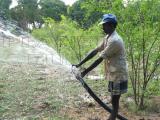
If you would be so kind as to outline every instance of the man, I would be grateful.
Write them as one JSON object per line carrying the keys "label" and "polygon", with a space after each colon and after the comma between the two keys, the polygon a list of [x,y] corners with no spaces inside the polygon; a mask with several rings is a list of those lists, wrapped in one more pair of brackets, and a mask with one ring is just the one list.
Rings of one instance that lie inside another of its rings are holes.
{"label": "man", "polygon": [[127,92],[128,76],[126,61],[125,55],[125,51],[124,44],[122,39],[115,30],[117,26],[117,20],[115,15],[111,14],[104,14],[103,17],[102,22],[100,23],[103,27],[103,29],[106,34],[106,36],[100,45],[98,46],[87,55],[87,56],[78,64],[74,66],[79,67],[87,61],[93,57],[99,52],[101,52],[99,58],[90,66],[82,72],[81,71],[81,76],[84,77],[87,73],[93,69],[98,65],[104,60],[105,60],[105,68],[107,68],[107,73],[106,73],[109,79],[108,89],[111,94],[112,102],[112,107],[113,109],[111,114],[108,120],[115,120],[118,113],[119,105],[119,101],[121,94],[125,93]]}

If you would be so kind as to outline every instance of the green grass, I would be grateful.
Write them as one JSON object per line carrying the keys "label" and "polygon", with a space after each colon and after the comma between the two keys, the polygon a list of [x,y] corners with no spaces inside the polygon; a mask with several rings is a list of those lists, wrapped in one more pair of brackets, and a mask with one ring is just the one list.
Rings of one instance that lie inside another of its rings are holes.
{"label": "green grass", "polygon": [[[153,97],[157,97],[160,96],[160,81],[158,80],[151,80],[148,85],[148,87],[146,91],[145,92],[145,96],[144,107],[143,109],[139,109],[136,105],[134,101],[134,95],[131,83],[129,80],[128,88],[128,92],[125,94],[123,96],[122,100],[124,104],[125,108],[127,108],[131,113],[135,113],[139,115],[143,115],[156,114],[160,112],[160,103],[157,103],[153,98]],[[128,98],[132,98],[133,101],[128,102],[128,100],[126,103],[126,99]]]}
{"label": "green grass", "polygon": [[[23,64],[24,65],[16,64],[1,64],[0,73],[0,119],[13,119],[36,120],[42,119],[47,120],[71,120],[64,114],[60,114],[61,109],[66,106],[74,106],[77,101],[81,101],[80,95],[82,95],[85,91],[78,81],[72,81],[68,82],[64,79],[59,79],[63,76],[56,77],[50,76],[44,76],[38,72],[38,68],[45,69],[45,66],[40,67],[40,66],[31,65]],[[140,111],[135,105],[134,102],[129,103],[125,103],[127,97],[132,97],[133,95],[132,89],[129,83],[129,89],[127,94],[123,95],[123,99],[122,102],[126,104],[123,105],[130,111],[139,114],[146,114],[159,111],[159,107],[154,102],[149,99],[145,101],[148,105],[144,111]],[[99,96],[105,96],[109,95],[107,88],[108,80],[85,80],[94,92]],[[155,92],[155,96],[159,94],[158,90],[157,83],[150,83],[153,85],[148,88],[151,89],[149,94],[151,94],[152,90]],[[83,105],[83,100],[82,103]]]}
{"label": "green grass", "polygon": [[0,75],[0,119],[14,119],[12,118],[18,119],[37,120],[35,119],[45,118],[53,120],[67,120],[67,118],[68,117],[59,115],[59,110],[60,112],[61,108],[68,104],[73,102],[74,98],[70,99],[70,96],[76,96],[81,90],[81,89],[77,83],[67,82],[67,85],[66,83],[62,78],[62,80],[58,78],[50,77],[43,79],[39,79],[40,77],[44,77],[40,74],[36,74],[34,73],[38,73],[36,67],[33,65],[13,65],[1,64]]}
{"label": "green grass", "polygon": [[108,88],[107,84],[108,86],[108,81],[106,80],[88,80],[90,79],[86,80],[86,82],[89,86],[97,95],[102,95],[100,94],[107,95],[108,95]]}

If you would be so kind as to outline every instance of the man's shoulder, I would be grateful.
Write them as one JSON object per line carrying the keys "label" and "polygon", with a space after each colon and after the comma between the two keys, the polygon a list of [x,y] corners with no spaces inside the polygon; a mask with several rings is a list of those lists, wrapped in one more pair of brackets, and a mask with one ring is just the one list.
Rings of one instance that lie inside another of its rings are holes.
{"label": "man's shoulder", "polygon": [[112,37],[113,40],[122,40],[123,41],[122,37],[115,31],[115,32]]}
{"label": "man's shoulder", "polygon": [[116,32],[113,36],[112,36],[110,41],[115,43],[122,44],[123,44],[123,40],[121,36]]}

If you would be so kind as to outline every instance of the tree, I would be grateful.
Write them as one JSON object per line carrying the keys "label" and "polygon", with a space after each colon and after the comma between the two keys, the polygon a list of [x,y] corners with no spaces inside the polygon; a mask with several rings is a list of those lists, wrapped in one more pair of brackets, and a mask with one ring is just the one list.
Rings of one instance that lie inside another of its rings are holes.
{"label": "tree", "polygon": [[24,30],[28,30],[28,24],[33,24],[33,26],[35,26],[35,22],[39,20],[40,18],[38,6],[38,1],[36,0],[18,0],[18,6],[15,6],[17,7],[11,9],[11,15],[14,20],[18,21],[18,25],[24,29]]}
{"label": "tree", "polygon": [[18,0],[18,6],[15,6],[17,7],[11,9],[11,15],[14,20],[18,21],[19,26],[23,28],[24,30],[28,30],[28,24],[31,24],[35,29],[37,24],[39,28],[40,28],[43,23],[44,23],[43,18],[47,18],[48,17],[52,18],[57,21],[60,21],[61,19],[61,15],[66,15],[67,11],[67,8],[63,2],[59,0],[40,0],[42,1],[36,0]]}
{"label": "tree", "polygon": [[70,7],[69,8],[69,13],[68,14],[71,19],[75,21],[81,26],[83,26],[84,23],[83,23],[85,16],[85,10],[83,9],[81,9],[81,0],[76,2]]}
{"label": "tree", "polygon": [[60,21],[61,19],[61,15],[66,15],[67,13],[67,6],[64,4],[65,3],[59,0],[41,0],[40,2],[41,10],[40,10],[42,14],[42,16],[46,18],[49,17],[57,21]]}
{"label": "tree", "polygon": [[[61,55],[65,56],[65,58],[73,63],[75,63],[79,62],[88,51],[92,48],[96,46],[99,37],[101,32],[99,29],[100,28],[96,25],[89,29],[84,31],[83,29],[79,28],[76,22],[71,20],[64,16],[62,16],[62,20],[60,22],[56,22],[56,21],[50,18],[45,19],[45,27],[44,27],[40,29],[34,29],[32,33],[34,36],[43,41],[47,43],[51,46]],[[96,32],[94,31],[92,30],[96,30]]]}
{"label": "tree", "polygon": [[68,16],[73,20],[77,22],[81,28],[87,29],[97,22],[101,17],[102,16],[102,12],[98,11],[92,11],[89,13],[86,11],[89,9],[84,9],[86,8],[81,6],[83,5],[85,0],[80,0],[76,2],[70,7],[69,8]]}
{"label": "tree", "polygon": [[130,77],[134,94],[134,99],[137,106],[142,109],[145,105],[144,101],[148,86],[151,80],[152,82],[153,80],[154,74],[158,69],[160,65],[160,46],[159,42],[160,36],[160,19],[159,21],[160,16],[158,12],[160,10],[159,1],[155,0],[151,0],[153,1],[139,1],[128,5],[127,9],[125,9],[125,18],[123,15],[122,20],[125,22],[119,27],[121,27],[122,33],[125,37],[127,45],[128,51],[128,59],[130,67]]}
{"label": "tree", "polygon": [[12,0],[0,0],[0,15],[5,18],[9,18],[10,16],[9,12],[9,8],[11,4]]}

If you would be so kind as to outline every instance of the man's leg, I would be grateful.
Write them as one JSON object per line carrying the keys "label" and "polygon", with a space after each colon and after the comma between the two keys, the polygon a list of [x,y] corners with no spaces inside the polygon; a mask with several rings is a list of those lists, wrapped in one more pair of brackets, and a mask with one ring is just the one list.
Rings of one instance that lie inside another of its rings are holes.
{"label": "man's leg", "polygon": [[119,100],[121,95],[113,95],[111,96],[112,98],[112,112],[110,117],[109,120],[116,120],[116,117],[118,113],[119,105]]}

